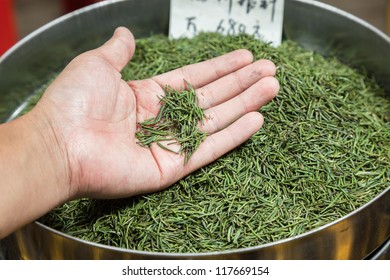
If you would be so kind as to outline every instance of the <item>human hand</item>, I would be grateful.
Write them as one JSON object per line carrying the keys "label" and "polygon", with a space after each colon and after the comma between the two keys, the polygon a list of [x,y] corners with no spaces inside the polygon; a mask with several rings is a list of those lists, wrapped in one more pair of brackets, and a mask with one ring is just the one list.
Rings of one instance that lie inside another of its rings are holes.
{"label": "human hand", "polygon": [[[261,127],[263,119],[258,109],[276,96],[279,88],[278,82],[273,76],[276,70],[272,62],[264,60],[253,62],[253,56],[249,51],[240,50],[203,62],[187,66],[149,79],[126,82],[121,79],[120,72],[132,57],[135,49],[135,43],[132,35],[126,28],[118,28],[111,39],[101,47],[78,56],[63,71],[47,90],[32,112],[35,117],[45,118],[51,126],[42,133],[57,147],[51,149],[56,155],[58,168],[65,169],[60,174],[65,174],[62,187],[68,187],[72,197],[116,198],[161,190],[197,169],[208,164],[245,141]],[[198,127],[209,134],[188,162],[184,165],[184,157],[152,145],[150,149],[139,146],[135,137],[137,123],[157,115],[160,108],[159,97],[164,93],[163,88],[166,84],[176,88],[184,87],[184,78],[196,89],[200,105],[205,111],[205,124]]]}

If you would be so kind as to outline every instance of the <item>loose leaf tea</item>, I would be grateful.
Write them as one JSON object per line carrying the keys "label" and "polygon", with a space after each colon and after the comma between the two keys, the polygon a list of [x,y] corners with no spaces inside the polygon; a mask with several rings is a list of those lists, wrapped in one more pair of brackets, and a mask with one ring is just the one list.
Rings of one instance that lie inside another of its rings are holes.
{"label": "loose leaf tea", "polygon": [[285,41],[277,49],[245,35],[234,37],[215,34],[202,34],[195,38],[171,40],[163,36],[154,36],[138,41],[134,58],[122,72],[124,79],[142,79],[186,65],[204,60],[241,48],[250,49],[256,59],[264,58],[271,59],[277,66],[277,78],[281,85],[280,95],[260,110],[265,118],[265,124],[258,132],[242,145],[211,164],[197,171],[161,192],[118,200],[103,200],[81,199],[64,204],[42,218],[41,222],[60,231],[82,239],[112,246],[159,252],[203,252],[218,251],[259,245],[298,235],[326,224],[344,216],[371,200],[390,186],[390,99],[374,80],[331,57],[325,58],[290,41]]}
{"label": "loose leaf tea", "polygon": [[[198,106],[197,96],[192,86],[185,80],[188,90],[177,90],[167,85],[165,88],[165,95],[160,98],[161,108],[157,117],[149,119],[139,123],[140,129],[136,134],[140,144],[149,147],[152,143],[156,143],[162,148],[175,153],[185,154],[185,162],[187,162],[193,153],[205,138],[207,133],[201,132],[198,128],[198,122],[203,123],[204,116],[202,108]],[[180,151],[174,151],[166,146],[164,142],[168,145],[173,144],[180,144]]]}

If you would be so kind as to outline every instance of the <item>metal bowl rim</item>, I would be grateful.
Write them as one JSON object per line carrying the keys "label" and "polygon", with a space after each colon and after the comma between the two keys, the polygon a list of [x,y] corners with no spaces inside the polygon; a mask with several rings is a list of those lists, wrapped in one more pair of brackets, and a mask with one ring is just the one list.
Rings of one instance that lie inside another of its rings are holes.
{"label": "metal bowl rim", "polygon": [[[21,48],[25,44],[29,42],[30,40],[46,30],[74,16],[79,15],[84,13],[107,5],[111,5],[117,2],[124,2],[128,0],[105,0],[107,1],[98,2],[94,4],[87,6],[64,15],[59,17],[40,27],[34,31],[24,37],[0,56],[0,64],[17,49]],[[316,6],[329,11],[343,16],[352,20],[370,30],[375,33],[390,44],[390,37],[380,30],[371,24],[356,16],[350,13],[325,3],[316,1],[308,0],[292,0],[292,1],[304,3],[309,5]]]}
{"label": "metal bowl rim", "polygon": [[[375,33],[390,44],[390,36],[385,33],[378,28],[374,26],[366,21],[348,12],[333,6],[319,1],[307,0],[292,0],[296,2],[301,2],[312,6],[316,6],[329,11],[333,13],[338,14],[353,21],[366,28]],[[287,1],[289,0],[284,0]]]}
{"label": "metal bowl rim", "polygon": [[390,192],[390,186],[374,198],[365,204],[344,216],[324,225],[301,234],[291,237],[268,243],[260,245],[242,248],[232,249],[220,251],[189,253],[178,253],[158,252],[137,250],[111,246],[84,240],[80,238],[72,236],[49,227],[37,221],[33,222],[36,226],[43,228],[51,233],[73,241],[78,242],[83,244],[121,253],[129,253],[137,255],[160,257],[183,257],[187,258],[196,257],[211,257],[215,255],[235,254],[246,253],[259,250],[265,248],[287,243],[293,240],[301,239],[327,229],[355,215],[359,215],[360,212],[369,207],[383,196]]}

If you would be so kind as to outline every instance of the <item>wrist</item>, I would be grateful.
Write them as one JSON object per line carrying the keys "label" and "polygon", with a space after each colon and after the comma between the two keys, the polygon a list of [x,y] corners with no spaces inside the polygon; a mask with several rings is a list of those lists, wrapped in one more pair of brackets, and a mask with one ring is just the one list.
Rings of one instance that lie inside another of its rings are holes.
{"label": "wrist", "polygon": [[20,119],[22,127],[23,125],[24,130],[29,136],[28,141],[31,143],[25,143],[25,146],[29,146],[34,149],[35,152],[33,156],[35,164],[37,165],[36,175],[41,177],[41,181],[50,184],[50,190],[55,194],[54,201],[61,203],[73,198],[75,195],[72,190],[70,183],[70,172],[68,156],[65,142],[56,123],[50,113],[45,111],[43,106],[38,106]]}
{"label": "wrist", "polygon": [[69,171],[64,144],[56,133],[50,120],[38,111],[33,111],[11,122],[0,125],[0,168],[2,176],[0,183],[0,239],[20,227],[38,218],[57,206],[73,197],[69,183]]}

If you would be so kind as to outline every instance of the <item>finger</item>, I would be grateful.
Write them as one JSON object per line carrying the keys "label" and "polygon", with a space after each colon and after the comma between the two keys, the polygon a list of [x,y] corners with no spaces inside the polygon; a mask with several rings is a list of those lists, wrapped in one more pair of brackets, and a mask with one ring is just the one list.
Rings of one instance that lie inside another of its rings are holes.
{"label": "finger", "polygon": [[274,76],[276,71],[274,63],[268,60],[259,60],[213,82],[196,90],[199,102],[199,106],[205,109],[218,105],[230,99],[239,94],[261,79],[268,76]]}
{"label": "finger", "polygon": [[204,142],[200,145],[198,149],[189,160],[185,167],[185,175],[214,161],[226,153],[242,144],[261,128],[263,121],[263,116],[257,112],[252,112],[245,115],[226,128],[207,137]]}
{"label": "finger", "polygon": [[157,82],[161,86],[169,85],[176,88],[185,87],[184,79],[187,81],[195,88],[201,87],[230,73],[235,71],[249,64],[253,61],[253,55],[248,50],[240,49],[242,50],[237,50],[224,55],[201,62],[185,66],[160,75],[154,77],[153,80]]}
{"label": "finger", "polygon": [[92,51],[96,54],[101,56],[105,59],[110,62],[110,63],[117,71],[121,71],[124,67],[129,61],[133,55],[135,50],[135,41],[133,36],[131,32],[127,28],[123,27],[118,27],[115,31],[111,39],[108,40],[105,44],[98,48]]}
{"label": "finger", "polygon": [[265,77],[250,87],[241,94],[217,106],[208,109],[204,111],[205,118],[203,125],[200,123],[200,130],[209,133],[214,133],[228,126],[237,119],[250,112],[256,111],[275,97],[279,89],[279,82],[273,77]]}

